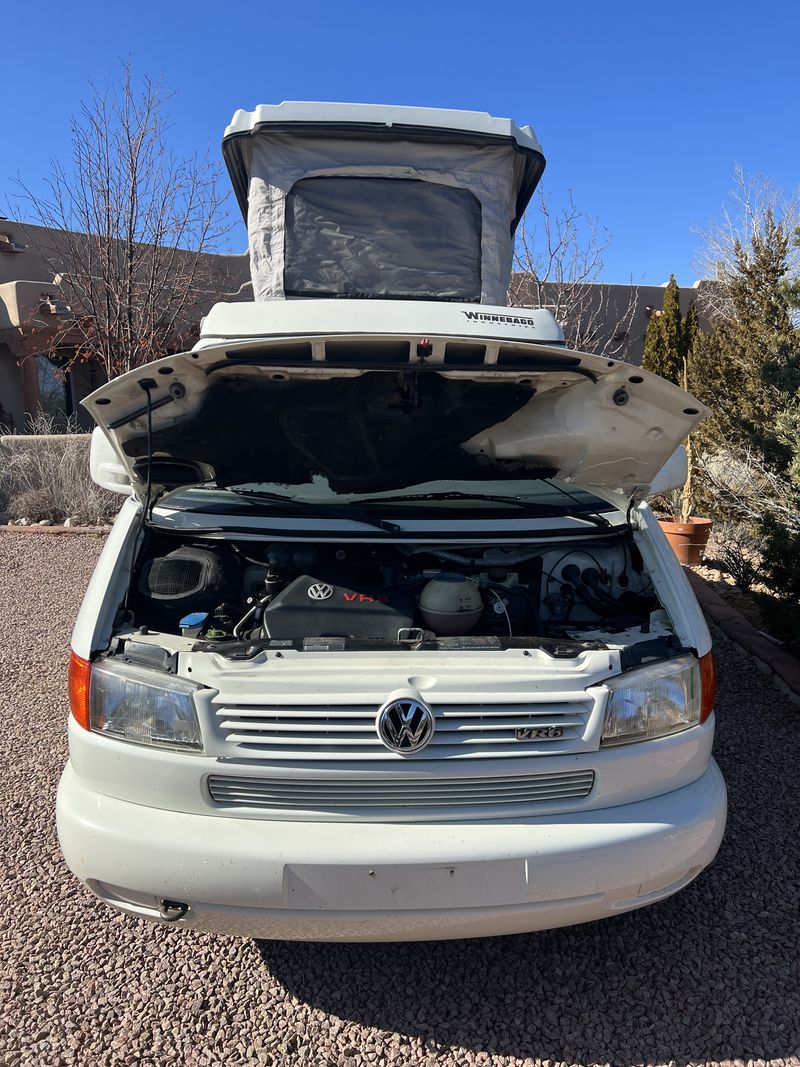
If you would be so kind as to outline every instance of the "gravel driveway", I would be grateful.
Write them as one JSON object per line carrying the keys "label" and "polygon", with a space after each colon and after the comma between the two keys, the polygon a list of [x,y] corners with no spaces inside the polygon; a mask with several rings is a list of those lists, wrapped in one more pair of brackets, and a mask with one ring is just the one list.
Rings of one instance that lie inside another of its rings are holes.
{"label": "gravel driveway", "polygon": [[717,753],[730,789],[730,824],[719,858],[700,880],[666,903],[600,923],[534,935],[475,941],[366,946],[285,944],[221,938],[145,924],[110,912],[68,874],[57,848],[53,812],[56,783],[66,755],[64,677],[70,627],[101,544],[97,537],[2,534],[0,540],[2,599],[0,762],[0,1064],[63,1064],[336,1064],[596,1064],[742,1062],[800,1063],[800,849],[800,793],[797,770],[800,715],[733,645],[718,640],[719,687]]}

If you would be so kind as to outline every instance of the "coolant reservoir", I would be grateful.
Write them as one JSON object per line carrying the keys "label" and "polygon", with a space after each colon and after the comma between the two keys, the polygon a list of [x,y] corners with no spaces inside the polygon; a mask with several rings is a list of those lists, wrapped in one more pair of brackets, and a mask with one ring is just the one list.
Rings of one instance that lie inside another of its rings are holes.
{"label": "coolant reservoir", "polygon": [[427,626],[439,636],[455,636],[468,633],[476,624],[483,610],[483,601],[477,586],[462,574],[453,572],[441,572],[438,576],[427,583],[422,592],[419,604],[421,614]]}

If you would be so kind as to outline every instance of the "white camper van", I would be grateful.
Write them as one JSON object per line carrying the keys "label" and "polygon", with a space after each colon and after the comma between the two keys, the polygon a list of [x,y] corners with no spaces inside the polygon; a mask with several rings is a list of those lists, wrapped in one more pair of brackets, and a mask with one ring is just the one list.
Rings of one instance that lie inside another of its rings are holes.
{"label": "white camper van", "polygon": [[446,938],[531,931],[611,916],[663,899],[692,881],[716,855],[725,824],[727,793],[712,755],[714,672],[709,633],[689,585],[646,503],[647,495],[682,484],[686,468],[679,444],[706,412],[675,385],[614,359],[569,350],[550,312],[505,307],[515,229],[545,165],[533,131],[484,114],[358,105],[287,103],[236,114],[224,137],[224,155],[248,226],[255,300],[214,307],[193,350],[142,367],[103,386],[85,401],[96,422],[91,467],[99,484],[128,495],[95,571],[75,627],[70,665],[70,757],[58,794],[58,834],[68,865],[103,901],[129,914],[181,926],[270,938],[353,941]]}

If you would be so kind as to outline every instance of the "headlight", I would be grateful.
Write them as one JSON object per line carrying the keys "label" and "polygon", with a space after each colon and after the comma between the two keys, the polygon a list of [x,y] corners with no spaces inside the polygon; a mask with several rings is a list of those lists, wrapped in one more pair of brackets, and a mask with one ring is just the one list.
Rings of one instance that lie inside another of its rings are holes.
{"label": "headlight", "polygon": [[120,740],[183,751],[202,751],[202,739],[193,698],[194,693],[202,687],[186,681],[127,664],[102,661],[92,665],[89,690],[89,725],[92,730]]}
{"label": "headlight", "polygon": [[703,721],[704,703],[700,660],[687,656],[628,672],[605,683],[610,690],[601,740],[601,745],[618,745],[657,738],[683,731]]}

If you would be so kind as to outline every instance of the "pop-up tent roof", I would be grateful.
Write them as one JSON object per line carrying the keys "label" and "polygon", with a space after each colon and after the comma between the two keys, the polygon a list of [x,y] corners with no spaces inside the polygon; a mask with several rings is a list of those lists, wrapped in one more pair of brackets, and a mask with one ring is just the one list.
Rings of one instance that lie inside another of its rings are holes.
{"label": "pop-up tent roof", "polygon": [[432,299],[504,304],[512,266],[513,233],[545,167],[544,155],[532,129],[483,113],[375,105],[289,102],[260,106],[252,112],[237,111],[223,138],[223,153],[238,200],[247,221],[255,300],[295,297],[359,297]]}

